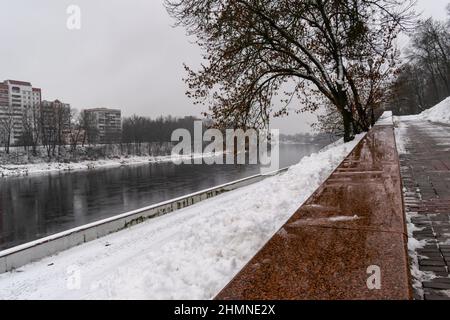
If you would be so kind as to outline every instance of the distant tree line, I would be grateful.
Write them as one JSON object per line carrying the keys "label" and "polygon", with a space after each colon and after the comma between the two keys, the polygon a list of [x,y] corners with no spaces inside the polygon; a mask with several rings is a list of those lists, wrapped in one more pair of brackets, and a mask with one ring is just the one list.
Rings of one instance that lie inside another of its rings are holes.
{"label": "distant tree line", "polygon": [[186,129],[190,132],[192,137],[194,136],[194,122],[198,120],[197,118],[190,116],[179,118],[171,116],[161,116],[154,119],[136,115],[123,118],[122,141],[124,143],[134,143],[138,144],[148,142],[166,142],[171,141],[172,132],[177,129]]}
{"label": "distant tree line", "polygon": [[300,133],[291,135],[287,135],[281,134],[280,137],[280,142],[290,143],[309,144],[315,144],[326,145],[337,140],[339,137],[333,134],[325,132],[319,132],[314,134],[308,133]]}
{"label": "distant tree line", "polygon": [[[22,128],[20,138],[14,142],[14,146],[21,147],[34,156],[41,156],[46,155],[48,159],[59,159],[71,154],[76,156],[77,146],[94,145],[99,141],[99,130],[92,113],[80,112],[63,103],[54,103],[48,104],[44,103],[36,107],[28,109],[24,114],[20,124]],[[166,143],[171,141],[172,132],[177,129],[187,129],[194,136],[194,122],[199,119],[191,116],[183,117],[161,116],[154,119],[147,117],[134,115],[122,118],[122,131],[109,134],[108,132],[104,132],[106,144],[137,144],[137,150],[141,150],[138,146],[142,143]],[[6,154],[10,154],[11,140],[13,129],[13,113],[11,112],[10,121],[5,121],[6,117],[0,121],[0,142]],[[112,139],[107,139],[110,134]]]}
{"label": "distant tree line", "polygon": [[450,95],[450,4],[447,8],[449,18],[445,21],[437,21],[431,18],[423,21],[419,21],[411,38],[411,43],[405,52],[407,61],[399,71],[396,79],[392,86],[389,104],[397,115],[412,114],[416,114],[435,105]]}

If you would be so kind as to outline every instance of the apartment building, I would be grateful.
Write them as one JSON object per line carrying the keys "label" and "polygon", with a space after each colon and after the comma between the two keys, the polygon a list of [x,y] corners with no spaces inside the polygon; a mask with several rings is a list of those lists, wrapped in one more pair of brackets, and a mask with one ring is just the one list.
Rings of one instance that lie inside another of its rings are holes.
{"label": "apartment building", "polygon": [[3,117],[4,115],[4,109],[7,109],[9,105],[9,89],[8,85],[4,83],[0,83],[0,117]]}
{"label": "apartment building", "polygon": [[42,96],[40,88],[34,88],[30,82],[11,80],[7,80],[0,84],[0,135],[1,142],[5,143],[8,138],[10,143],[13,144],[18,142],[22,136],[24,128],[24,119],[29,119],[37,114],[40,105]]}
{"label": "apartment building", "polygon": [[0,107],[4,107],[9,105],[9,90],[8,85],[4,83],[0,83]]}
{"label": "apartment building", "polygon": [[86,133],[90,143],[98,143],[102,144],[107,143],[115,143],[120,142],[122,133],[122,127],[121,110],[117,109],[101,108],[93,108],[91,109],[87,109],[83,111],[85,114],[85,118],[89,120],[90,123]]}

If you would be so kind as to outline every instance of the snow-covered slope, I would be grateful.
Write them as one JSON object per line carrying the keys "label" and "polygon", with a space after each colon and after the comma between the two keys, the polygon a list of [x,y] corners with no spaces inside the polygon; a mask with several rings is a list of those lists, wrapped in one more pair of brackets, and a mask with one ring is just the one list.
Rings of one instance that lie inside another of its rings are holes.
{"label": "snow-covered slope", "polygon": [[424,119],[434,122],[446,123],[450,124],[450,97],[448,97],[440,103],[435,106],[434,107],[423,112],[421,115]]}
{"label": "snow-covered slope", "polygon": [[21,268],[15,272],[0,275],[0,299],[136,299],[206,299],[214,297],[271,237],[332,172],[350,152],[363,136],[359,135],[355,141],[344,145],[341,141],[331,145],[320,152],[307,157],[284,174],[269,178],[259,183],[225,194],[190,207],[74,248]]}

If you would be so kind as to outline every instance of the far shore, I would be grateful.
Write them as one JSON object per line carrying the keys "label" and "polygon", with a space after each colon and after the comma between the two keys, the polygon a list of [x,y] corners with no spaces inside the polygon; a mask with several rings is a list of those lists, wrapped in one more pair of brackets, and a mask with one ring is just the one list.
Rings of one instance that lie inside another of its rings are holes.
{"label": "far shore", "polygon": [[24,164],[19,165],[9,164],[0,165],[0,178],[16,177],[42,174],[88,170],[135,165],[153,164],[157,163],[172,162],[175,160],[213,157],[221,155],[217,153],[215,154],[198,154],[174,156],[170,155],[162,156],[136,156],[122,157],[114,159],[100,159],[93,161],[85,161],[65,163],[61,162],[48,162]]}
{"label": "far shore", "polygon": [[[150,164],[161,163],[167,163],[182,159],[208,158],[221,155],[224,153],[218,153],[214,154],[196,154],[176,156],[169,155],[155,156],[146,155],[142,156],[137,156],[133,155],[104,158],[100,158],[96,160],[81,160],[77,162],[70,162],[56,161],[19,164],[0,164],[0,178],[19,177],[34,175],[40,175],[52,173],[60,173],[77,171],[101,169],[125,166]],[[293,141],[280,141],[280,145],[320,145],[320,143],[309,143]]]}

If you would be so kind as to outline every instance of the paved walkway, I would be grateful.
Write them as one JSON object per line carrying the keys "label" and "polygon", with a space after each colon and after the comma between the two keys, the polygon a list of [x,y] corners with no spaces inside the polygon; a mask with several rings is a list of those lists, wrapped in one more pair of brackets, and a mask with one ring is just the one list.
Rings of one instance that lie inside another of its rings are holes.
{"label": "paved walkway", "polygon": [[415,239],[426,242],[426,247],[414,250],[420,271],[425,272],[415,289],[415,298],[429,300],[444,299],[450,299],[450,275],[449,271],[450,263],[450,126],[435,124],[423,121],[409,121],[401,120],[399,124],[400,128],[398,137],[399,145],[403,145],[404,152],[400,152],[401,172],[403,180],[406,212],[416,230],[412,234]]}
{"label": "paved walkway", "polygon": [[345,299],[412,299],[408,262],[406,224],[403,210],[400,171],[394,136],[392,121],[390,125],[376,126],[360,143],[331,176],[314,194],[289,220],[216,298],[228,300],[264,299],[283,300],[299,299],[314,300]]}

